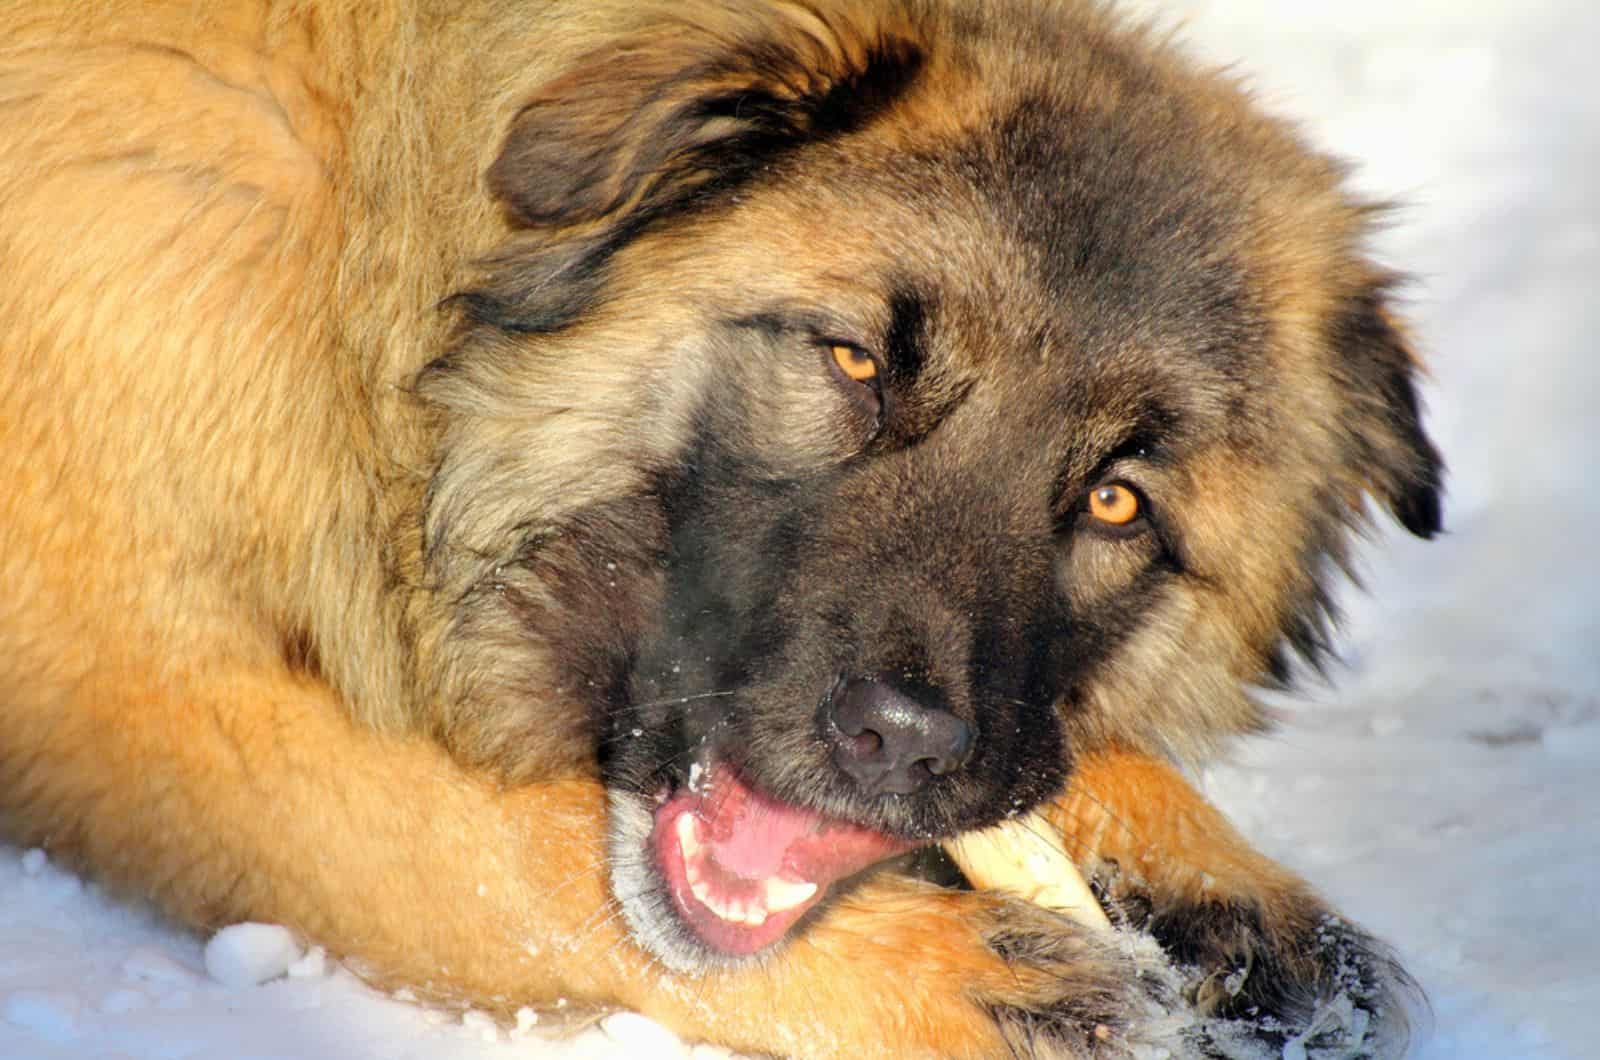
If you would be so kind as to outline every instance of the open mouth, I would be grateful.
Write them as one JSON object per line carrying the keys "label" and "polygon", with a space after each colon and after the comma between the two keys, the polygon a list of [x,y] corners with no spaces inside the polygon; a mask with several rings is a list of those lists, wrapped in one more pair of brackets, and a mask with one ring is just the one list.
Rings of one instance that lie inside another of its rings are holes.
{"label": "open mouth", "polygon": [[652,841],[658,866],[679,916],[704,945],[729,956],[749,955],[777,941],[838,881],[916,845],[912,842],[776,800],[753,789],[725,764],[695,771],[688,786],[663,802],[655,811]]}

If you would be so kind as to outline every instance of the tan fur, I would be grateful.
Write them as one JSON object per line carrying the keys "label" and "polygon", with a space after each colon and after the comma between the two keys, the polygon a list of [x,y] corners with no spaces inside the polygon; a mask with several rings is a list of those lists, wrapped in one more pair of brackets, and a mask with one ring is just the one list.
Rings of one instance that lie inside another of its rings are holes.
{"label": "tan fur", "polygon": [[1253,848],[1172,766],[1143,755],[1109,750],[1087,757],[1079,764],[1068,792],[1051,806],[1048,816],[1065,834],[1069,851],[1092,876],[1113,868],[1137,881],[1157,881],[1163,892],[1195,902],[1227,902],[1243,895],[1275,902],[1275,896],[1305,886]]}
{"label": "tan fur", "polygon": [[[448,602],[485,586],[484,568],[529,513],[503,498],[511,481],[543,500],[546,519],[637,486],[643,447],[680,444],[705,366],[678,362],[638,337],[690,331],[695,284],[757,298],[791,282],[771,259],[830,257],[836,291],[918,218],[913,204],[870,229],[848,226],[801,181],[768,199],[763,247],[687,223],[669,244],[622,252],[620,291],[537,380],[517,370],[512,339],[472,377],[446,375],[412,389],[424,367],[462,336],[439,302],[482,278],[479,262],[507,252],[507,216],[538,205],[485,193],[531,99],[585,85],[596,137],[640,106],[600,57],[638,26],[672,21],[673,3],[230,3],[3,0],[0,7],[0,642],[0,832],[76,864],[201,929],[244,918],[278,921],[326,945],[375,982],[498,1011],[556,1002],[636,1007],[686,1035],[757,1052],[817,1056],[994,1056],[1015,1045],[993,1013],[1076,999],[1090,1028],[1117,1023],[1133,976],[1126,959],[1005,900],[884,878],[854,893],[765,965],[689,979],[666,972],[626,936],[603,864],[604,798],[577,689],[524,686],[541,661],[508,624],[463,627]],[[1143,888],[1176,901],[1242,895],[1274,911],[1310,900],[1299,883],[1255,853],[1154,754],[1196,755],[1257,721],[1238,681],[1257,672],[1299,584],[1235,546],[1263,533],[1284,549],[1303,536],[1264,481],[1304,501],[1343,442],[1315,416],[1328,382],[1307,339],[1335,297],[1374,280],[1357,269],[1333,284],[1323,269],[1346,261],[1363,228],[1320,160],[1303,174],[1328,200],[1283,208],[1293,223],[1239,236],[1267,290],[1292,422],[1316,468],[1217,451],[1174,473],[1173,490],[1196,506],[1196,566],[1230,574],[1207,591],[1176,595],[1071,722],[1078,747],[1136,746],[1085,758],[1055,814],[1093,874],[1115,862]],[[794,372],[750,443],[786,453],[800,469],[847,444],[823,384]],[[732,39],[771,19],[812,44],[818,78],[852,61],[852,37],[819,25],[827,6],[699,4],[699,22]],[[914,97],[878,131],[883,155],[964,129],[979,105],[955,91]],[[992,262],[976,209],[916,246],[1019,288],[1032,283],[1030,261]],[[1219,134],[1259,137],[1264,150],[1291,151],[1277,127],[1238,124],[1236,98],[1152,51],[1152,70],[1215,109]],[[1008,963],[990,937],[1017,918],[1062,934],[1058,951]],[[590,187],[596,215],[559,233],[567,240],[649,189],[608,173]],[[1129,572],[1118,558],[1075,557],[1083,594],[1114,594]],[[975,365],[1017,336],[1000,320],[969,347]],[[427,519],[451,521],[453,554],[426,557]],[[511,716],[487,705],[522,695],[536,704]],[[648,438],[616,429],[646,417],[662,427]],[[979,72],[951,67],[933,79],[956,87]],[[531,251],[545,235],[518,233],[511,249]],[[1335,488],[1353,494],[1368,485],[1351,472]],[[667,310],[653,291],[689,292]],[[812,419],[778,415],[802,403]]]}

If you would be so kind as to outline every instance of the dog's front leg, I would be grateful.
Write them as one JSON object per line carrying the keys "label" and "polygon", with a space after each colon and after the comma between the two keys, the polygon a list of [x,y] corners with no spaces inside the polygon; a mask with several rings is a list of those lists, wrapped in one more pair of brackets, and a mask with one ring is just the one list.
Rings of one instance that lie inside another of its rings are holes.
{"label": "dog's front leg", "polygon": [[1306,1046],[1342,1047],[1340,1055],[1390,1057],[1404,1053],[1408,1006],[1415,993],[1410,980],[1380,944],[1334,912],[1305,882],[1258,852],[1172,766],[1141,754],[1111,750],[1082,758],[1064,795],[1045,812],[1063,831],[1068,849],[1105,898],[1114,921],[1149,931],[1190,975],[1189,998],[1201,1016],[1235,1021],[1224,1033],[1239,1034],[1239,1021],[1249,1021],[1252,1033],[1277,1047],[1297,1037]]}
{"label": "dog's front leg", "polygon": [[599,853],[604,803],[596,781],[554,781],[509,793],[458,766],[434,742],[416,737],[387,737],[351,722],[333,694],[321,683],[284,672],[113,659],[106,649],[94,669],[67,689],[34,688],[39,704],[14,703],[0,715],[0,825],[20,842],[44,845],[56,856],[125,891],[149,897],[176,919],[203,930],[246,919],[280,923],[349,960],[364,976],[433,997],[501,1007],[558,1000],[607,1004],[629,1001],[619,986],[649,972],[649,961],[626,944],[612,911]]}
{"label": "dog's front leg", "polygon": [[1023,902],[886,878],[856,890],[771,954],[743,965],[686,977],[663,969],[627,936],[604,861],[604,794],[598,781],[580,777],[505,788],[463,768],[428,739],[380,735],[350,722],[326,686],[294,674],[168,664],[164,671],[114,664],[102,664],[69,689],[44,690],[56,703],[12,704],[0,750],[0,817],[9,833],[128,890],[150,896],[175,917],[202,929],[247,919],[280,923],[326,947],[380,987],[406,986],[429,999],[510,1013],[522,1005],[640,1009],[692,1040],[711,1040],[753,1053],[818,1057],[1120,1056],[1146,1004],[1131,965],[1092,933]]}

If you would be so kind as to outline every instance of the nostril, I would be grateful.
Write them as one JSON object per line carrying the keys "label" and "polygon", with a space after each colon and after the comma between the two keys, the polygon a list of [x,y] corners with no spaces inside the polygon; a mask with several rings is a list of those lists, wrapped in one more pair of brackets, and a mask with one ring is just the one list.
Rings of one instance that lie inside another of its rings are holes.
{"label": "nostril", "polygon": [[953,772],[965,762],[972,748],[972,729],[952,712],[935,703],[935,693],[917,699],[882,678],[860,678],[841,682],[824,705],[834,744],[833,760],[859,787],[871,792],[913,793],[927,786],[933,779]]}
{"label": "nostril", "polygon": [[972,748],[972,728],[952,713],[941,711],[945,718],[937,721],[944,730],[940,738],[944,746],[944,753],[924,759],[933,775],[942,776],[959,768],[967,759]]}
{"label": "nostril", "polygon": [[844,740],[848,745],[848,749],[851,754],[864,757],[874,755],[881,751],[884,741],[879,734],[869,729],[855,734],[842,733]]}

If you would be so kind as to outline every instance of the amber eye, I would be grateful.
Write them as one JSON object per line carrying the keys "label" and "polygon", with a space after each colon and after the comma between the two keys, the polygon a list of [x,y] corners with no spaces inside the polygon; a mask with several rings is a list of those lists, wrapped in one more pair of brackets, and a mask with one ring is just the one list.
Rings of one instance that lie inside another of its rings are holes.
{"label": "amber eye", "polygon": [[1109,484],[1098,487],[1090,493],[1088,506],[1089,512],[1096,520],[1115,526],[1126,526],[1140,515],[1141,507],[1138,495],[1129,487],[1119,484]]}
{"label": "amber eye", "polygon": [[870,354],[853,346],[835,343],[831,348],[831,354],[836,364],[847,377],[857,382],[867,383],[875,379],[878,373],[877,364]]}

